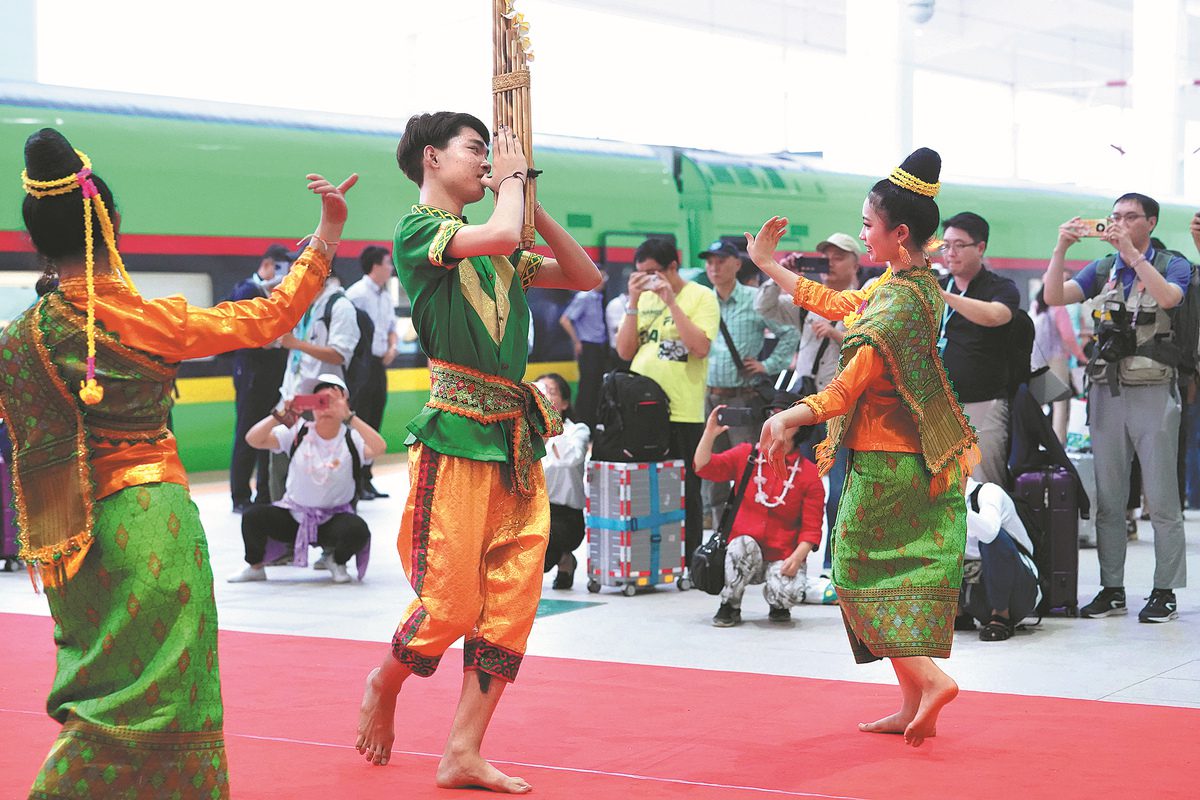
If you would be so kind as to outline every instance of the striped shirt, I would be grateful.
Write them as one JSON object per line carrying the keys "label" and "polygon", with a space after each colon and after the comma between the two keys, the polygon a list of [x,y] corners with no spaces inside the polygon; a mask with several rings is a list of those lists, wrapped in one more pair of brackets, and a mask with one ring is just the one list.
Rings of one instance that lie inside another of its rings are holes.
{"label": "striped shirt", "polygon": [[[799,341],[799,331],[793,326],[777,321],[765,319],[754,307],[756,289],[737,283],[727,299],[718,298],[721,317],[742,360],[755,359],[762,349],[768,328],[779,341],[771,354],[763,363],[768,375],[776,374],[788,366],[796,352]],[[714,387],[740,387],[747,383],[738,372],[723,335],[719,334],[713,340],[709,356],[707,384]]]}

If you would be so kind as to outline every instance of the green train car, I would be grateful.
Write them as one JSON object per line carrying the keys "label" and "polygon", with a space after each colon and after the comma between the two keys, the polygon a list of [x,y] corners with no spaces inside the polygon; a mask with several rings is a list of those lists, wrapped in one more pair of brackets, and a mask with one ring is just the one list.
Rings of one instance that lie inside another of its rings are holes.
{"label": "green train car", "polygon": [[[116,194],[122,219],[121,249],[137,285],[148,297],[180,293],[197,305],[214,305],[255,268],[268,244],[293,244],[313,229],[318,204],[305,189],[305,173],[318,172],[335,179],[356,171],[361,179],[350,197],[351,214],[334,269],[347,285],[360,277],[356,256],[368,244],[390,244],[396,221],[416,199],[416,190],[397,169],[394,154],[404,121],[323,115],[0,82],[0,163],[12,182],[0,198],[0,324],[33,301],[33,283],[40,269],[21,226],[19,176],[24,138],[39,127],[55,126],[90,156]],[[822,171],[819,160],[786,156],[746,157],[714,152],[540,135],[534,139],[540,198],[610,275],[609,294],[619,293],[635,247],[648,235],[674,236],[685,267],[700,267],[697,255],[719,236],[739,237],[775,213],[788,216],[792,224],[782,249],[808,252],[831,231],[858,232],[862,200],[873,178]],[[989,264],[1010,274],[1024,290],[1040,275],[1054,243],[1058,224],[1071,216],[1100,217],[1109,211],[1112,199],[1030,187],[950,185],[937,198],[944,213],[974,209],[990,220]],[[183,364],[174,421],[184,465],[191,471],[227,470],[234,422],[230,358]],[[535,289],[529,294],[534,321],[529,374],[558,370],[572,381],[576,376],[570,343],[556,323],[570,293]],[[403,424],[427,397],[428,379],[417,343],[408,339],[405,352],[389,372],[389,406],[383,433],[393,444],[402,441]],[[1183,247],[1192,209],[1165,206],[1157,233],[1171,246]],[[1088,242],[1071,251],[1077,260],[1105,253],[1101,242]],[[466,210],[469,218],[488,214],[487,200]],[[407,301],[396,286],[397,314],[407,316]]]}

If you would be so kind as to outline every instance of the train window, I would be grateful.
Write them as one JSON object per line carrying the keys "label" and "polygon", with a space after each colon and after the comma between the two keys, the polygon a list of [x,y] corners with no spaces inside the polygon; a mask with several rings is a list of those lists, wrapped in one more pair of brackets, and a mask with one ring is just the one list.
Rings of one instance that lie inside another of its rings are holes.
{"label": "train window", "polygon": [[190,305],[202,307],[214,306],[211,276],[205,273],[131,271],[130,276],[141,295],[149,300],[174,295],[183,295]]}
{"label": "train window", "polygon": [[765,173],[767,178],[772,187],[781,190],[786,189],[786,185],[780,176],[777,169],[771,168],[766,168]]}
{"label": "train window", "polygon": [[6,327],[12,319],[33,304],[37,297],[35,289],[36,282],[42,273],[31,271],[14,271],[12,272],[0,272],[0,329]]}
{"label": "train window", "polygon": [[[149,300],[175,295],[183,295],[190,305],[201,307],[210,307],[214,305],[211,275],[204,273],[131,271],[130,276],[141,295]],[[189,362],[202,362],[213,361],[213,356],[196,359],[188,359]]]}
{"label": "train window", "polygon": [[731,184],[735,183],[734,177],[727,167],[720,165],[710,165],[710,170],[712,174],[714,181],[718,183]]}
{"label": "train window", "polygon": [[760,183],[749,168],[742,166],[735,166],[733,169],[741,185],[749,187],[758,188]]}

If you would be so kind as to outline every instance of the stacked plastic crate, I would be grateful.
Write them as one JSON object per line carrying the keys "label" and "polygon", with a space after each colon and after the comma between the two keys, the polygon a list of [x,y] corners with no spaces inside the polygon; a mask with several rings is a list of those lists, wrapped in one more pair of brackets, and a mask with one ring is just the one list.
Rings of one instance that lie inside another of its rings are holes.
{"label": "stacked plastic crate", "polygon": [[626,463],[597,461],[587,462],[587,503],[585,517],[588,541],[588,591],[599,592],[602,586],[621,587],[627,596],[632,596],[641,588],[673,583],[681,590],[690,588],[684,576],[684,461]]}

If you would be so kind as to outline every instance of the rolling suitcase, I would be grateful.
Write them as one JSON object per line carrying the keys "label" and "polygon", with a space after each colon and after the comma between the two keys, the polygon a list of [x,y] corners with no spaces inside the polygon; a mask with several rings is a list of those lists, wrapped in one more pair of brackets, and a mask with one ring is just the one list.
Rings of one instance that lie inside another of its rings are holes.
{"label": "rolling suitcase", "polygon": [[633,596],[639,589],[674,583],[681,591],[690,588],[690,581],[684,577],[684,464],[680,459],[663,462],[620,462],[588,461],[586,469],[587,502],[585,514],[588,548],[588,592],[596,593],[604,586],[620,587],[626,596]]}
{"label": "rolling suitcase", "polygon": [[1027,502],[1036,516],[1044,534],[1048,553],[1034,554],[1048,586],[1038,611],[1044,615],[1059,610],[1070,616],[1078,616],[1079,508],[1076,479],[1069,471],[1060,467],[1050,467],[1018,475],[1015,484],[1015,494]]}

